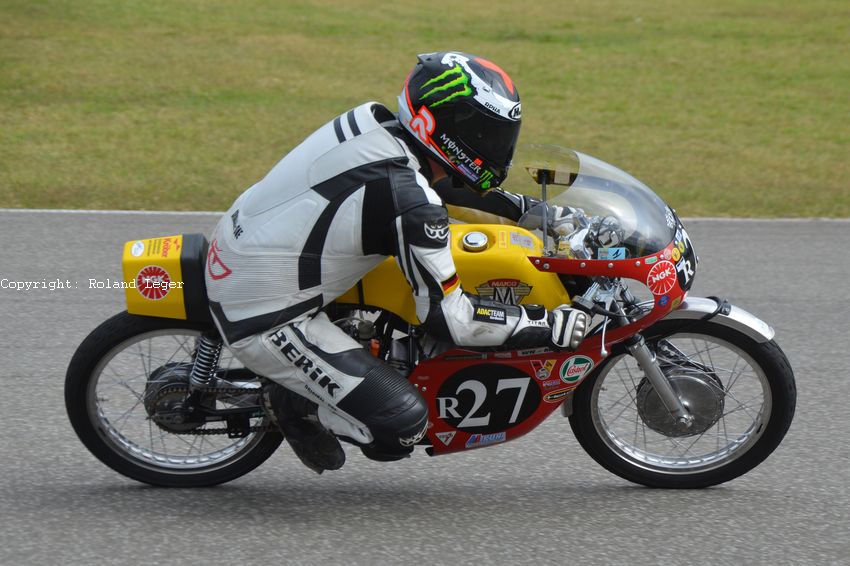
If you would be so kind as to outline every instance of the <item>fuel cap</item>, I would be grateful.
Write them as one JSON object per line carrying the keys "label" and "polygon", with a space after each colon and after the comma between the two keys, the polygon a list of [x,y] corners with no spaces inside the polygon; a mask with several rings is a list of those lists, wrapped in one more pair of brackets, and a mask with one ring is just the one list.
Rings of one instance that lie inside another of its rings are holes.
{"label": "fuel cap", "polygon": [[479,252],[485,250],[488,244],[488,238],[484,233],[477,231],[472,231],[464,235],[463,240],[463,246],[466,251],[475,252]]}

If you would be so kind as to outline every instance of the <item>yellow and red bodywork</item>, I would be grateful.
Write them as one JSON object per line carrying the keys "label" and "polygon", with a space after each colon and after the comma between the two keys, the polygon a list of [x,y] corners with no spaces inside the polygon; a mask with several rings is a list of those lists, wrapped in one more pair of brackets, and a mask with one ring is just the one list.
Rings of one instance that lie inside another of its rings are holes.
{"label": "yellow and red bodywork", "polygon": [[[483,295],[492,294],[494,299],[509,297],[519,304],[539,304],[551,309],[570,302],[570,298],[556,274],[537,270],[527,257],[543,255],[542,241],[527,230],[513,226],[486,224],[451,224],[451,248],[460,281],[465,291]],[[393,258],[389,258],[363,278],[361,288],[354,287],[338,298],[336,302],[346,304],[362,304],[393,312],[412,324],[421,324],[417,317],[411,288]],[[470,232],[480,232],[487,236],[487,246],[480,251],[467,251],[463,245],[463,237]]]}

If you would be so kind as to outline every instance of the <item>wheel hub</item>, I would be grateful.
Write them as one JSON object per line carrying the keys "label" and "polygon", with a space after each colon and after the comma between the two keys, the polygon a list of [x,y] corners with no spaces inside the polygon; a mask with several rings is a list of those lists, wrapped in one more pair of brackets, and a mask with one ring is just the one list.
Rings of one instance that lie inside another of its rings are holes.
{"label": "wheel hub", "polygon": [[148,415],[161,429],[174,433],[185,433],[204,425],[204,419],[193,416],[185,409],[185,405],[191,369],[191,364],[167,364],[154,370],[148,380],[145,390],[144,403]]}
{"label": "wheel hub", "polygon": [[682,437],[702,434],[716,423],[723,414],[725,393],[721,382],[716,376],[701,371],[679,368],[673,373],[668,373],[666,377],[677,392],[684,406],[691,414],[693,421],[689,426],[679,422],[664,405],[659,396],[647,379],[643,378],[637,388],[636,403],[639,415],[645,424],[654,431],[669,437]]}

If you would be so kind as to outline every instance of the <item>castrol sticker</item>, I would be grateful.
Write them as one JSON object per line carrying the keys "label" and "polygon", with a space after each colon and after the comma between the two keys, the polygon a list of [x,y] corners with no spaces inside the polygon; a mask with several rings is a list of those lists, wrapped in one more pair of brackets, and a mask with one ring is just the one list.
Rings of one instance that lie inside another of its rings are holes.
{"label": "castrol sticker", "polygon": [[561,366],[560,373],[561,380],[566,383],[574,383],[582,378],[590,372],[594,366],[594,361],[590,358],[582,355],[578,355],[569,359]]}
{"label": "castrol sticker", "polygon": [[144,267],[140,270],[136,278],[136,287],[141,295],[150,300],[159,300],[163,298],[168,294],[171,282],[171,278],[166,270],[159,266],[153,265]]}
{"label": "castrol sticker", "polygon": [[648,275],[646,285],[654,296],[663,295],[669,292],[677,282],[675,266],[669,261],[665,260],[659,262],[653,266]]}

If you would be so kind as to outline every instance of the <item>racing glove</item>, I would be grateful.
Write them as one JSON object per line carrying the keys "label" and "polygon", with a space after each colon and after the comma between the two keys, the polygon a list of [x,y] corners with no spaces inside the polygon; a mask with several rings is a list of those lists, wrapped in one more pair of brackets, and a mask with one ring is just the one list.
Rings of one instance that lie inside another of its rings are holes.
{"label": "racing glove", "polygon": [[540,305],[526,305],[521,307],[520,319],[506,345],[513,347],[531,347],[543,345],[547,342],[558,348],[575,349],[579,346],[584,337],[588,327],[588,319],[586,314],[567,305],[562,305],[552,311],[548,311]]}
{"label": "racing glove", "polygon": [[574,350],[579,346],[585,335],[588,325],[587,315],[583,312],[572,308],[567,305],[562,305],[557,308],[549,312],[549,325],[551,329],[551,340],[557,347]]}

